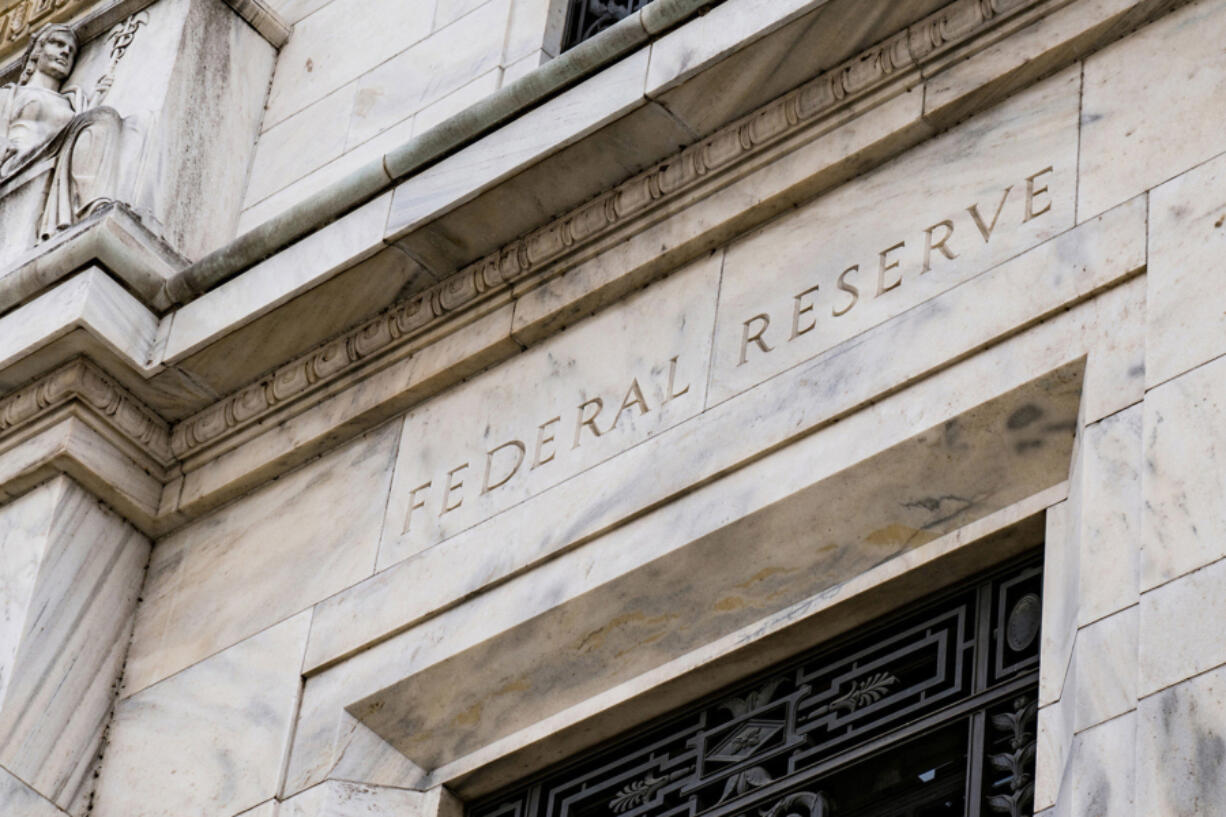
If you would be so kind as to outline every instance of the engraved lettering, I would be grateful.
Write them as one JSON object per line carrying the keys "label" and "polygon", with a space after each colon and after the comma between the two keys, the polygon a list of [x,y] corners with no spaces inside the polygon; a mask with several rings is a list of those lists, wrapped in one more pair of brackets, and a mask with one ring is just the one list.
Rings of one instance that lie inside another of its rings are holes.
{"label": "engraved lettering", "polygon": [[[589,427],[595,437],[600,437],[602,433],[596,424],[596,420],[603,409],[603,400],[599,397],[595,397],[581,404],[578,408],[579,423],[576,427],[573,449],[580,447],[582,430],[585,426]],[[595,406],[595,413],[590,417],[585,418],[586,410],[589,406]]]}
{"label": "engraved lettering", "polygon": [[406,516],[403,530],[406,534],[411,527],[413,512],[425,506],[426,502],[425,498],[418,499],[418,494],[429,489],[432,485],[432,481],[428,481],[410,491],[409,507]]}
{"label": "engraved lettering", "polygon": [[[766,343],[762,336],[769,327],[770,323],[770,318],[768,314],[762,313],[752,317],[744,322],[740,361],[738,365],[744,365],[747,361],[748,347],[751,342],[756,343],[763,353],[769,353],[773,348]],[[760,321],[762,325],[751,336],[751,325]]]}
{"label": "engraved lettering", "polygon": [[688,384],[679,391],[675,388],[677,366],[679,356],[673,356],[669,362],[669,370],[666,403],[667,403],[688,393],[691,388]]}
{"label": "engraved lettering", "polygon": [[462,495],[457,499],[454,505],[450,504],[450,498],[453,491],[459,491],[463,486],[463,480],[454,480],[455,475],[469,467],[469,463],[465,463],[448,472],[442,499],[442,507],[441,516],[460,507],[463,501]]}
{"label": "engraved lettering", "polygon": [[1009,195],[1014,186],[1010,185],[1005,190],[1001,198],[990,223],[985,224],[979,211],[977,203],[970,206],[967,209],[983,238],[986,245],[989,241],[991,236],[994,231]]}
{"label": "engraved lettering", "polygon": [[800,324],[802,316],[812,313],[814,309],[814,303],[804,303],[805,298],[819,290],[819,285],[815,285],[794,296],[794,310],[791,335],[789,341],[794,340],[800,336],[809,332],[816,328],[816,319],[810,319],[808,325],[802,328]]}
{"label": "engraved lettering", "polygon": [[[1024,223],[1029,221],[1050,211],[1052,207],[1049,189],[1046,185],[1036,188],[1036,181],[1041,177],[1053,173],[1053,167],[1049,166],[1026,179],[1027,185],[1027,192]],[[1036,198],[1044,194],[1048,194],[1047,202],[1035,211]]]}
{"label": "engraved lettering", "polygon": [[561,417],[557,416],[538,426],[538,432],[532,469],[539,467],[555,459],[556,451],[551,450],[547,456],[542,457],[546,445],[555,442],[555,437],[550,428],[561,421]]}
{"label": "engraved lettering", "polygon": [[636,378],[634,378],[625,396],[612,425],[608,431],[614,430],[617,426],[621,416],[628,410],[637,405],[640,410],[640,416],[647,414],[649,410],[646,400]]}
{"label": "engraved lettering", "polygon": [[837,283],[837,288],[842,291],[848,293],[850,298],[847,304],[844,308],[840,309],[836,307],[831,309],[833,317],[840,317],[844,315],[857,305],[859,298],[859,290],[847,280],[848,275],[854,272],[859,273],[859,265],[853,265],[842,272],[839,277]]}
{"label": "engraved lettering", "polygon": [[885,293],[894,289],[902,284],[901,272],[893,283],[886,285],[886,275],[888,271],[899,268],[901,262],[888,260],[889,254],[905,247],[907,242],[902,241],[884,250],[879,253],[879,267],[878,284],[876,296],[879,297]]}
{"label": "engraved lettering", "polygon": [[[922,274],[931,270],[931,258],[933,250],[939,250],[947,259],[953,260],[958,256],[946,245],[954,232],[954,223],[950,220],[946,219],[925,230],[927,239],[924,254]],[[944,234],[939,241],[933,241],[934,232],[943,228]]]}
{"label": "engraved lettering", "polygon": [[[516,474],[523,462],[526,454],[526,446],[520,441],[514,439],[487,452],[485,472],[481,494],[485,494],[505,484]],[[493,483],[489,482],[495,458],[498,453],[507,449],[514,449],[514,464],[507,473]]]}

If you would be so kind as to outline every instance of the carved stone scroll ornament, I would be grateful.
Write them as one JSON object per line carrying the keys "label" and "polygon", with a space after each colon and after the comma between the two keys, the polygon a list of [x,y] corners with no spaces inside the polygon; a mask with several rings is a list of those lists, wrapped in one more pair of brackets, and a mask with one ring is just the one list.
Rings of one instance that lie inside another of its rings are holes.
{"label": "carved stone scroll ornament", "polygon": [[17,83],[0,87],[0,191],[20,176],[37,177],[49,167],[51,175],[49,189],[38,226],[38,240],[44,240],[111,202],[119,171],[118,158],[123,121],[115,109],[99,105],[110,87],[110,72],[99,80],[91,94],[75,86],[63,87],[75,67],[80,42],[70,26],[54,24],[45,26],[31,39]]}

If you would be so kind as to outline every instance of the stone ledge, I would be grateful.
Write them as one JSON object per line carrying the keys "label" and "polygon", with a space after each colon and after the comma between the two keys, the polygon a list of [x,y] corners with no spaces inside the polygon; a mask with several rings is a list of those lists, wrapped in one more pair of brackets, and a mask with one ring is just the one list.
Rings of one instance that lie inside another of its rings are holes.
{"label": "stone ledge", "polygon": [[949,584],[1022,553],[1042,539],[1045,510],[1067,497],[1068,484],[1064,481],[871,568],[847,582],[796,603],[658,667],[434,770],[422,785],[444,785],[465,798],[476,798],[627,729],[631,723],[643,722],[807,648],[838,635],[945,584]]}
{"label": "stone ledge", "polygon": [[0,315],[6,314],[79,270],[95,264],[104,269],[155,312],[164,312],[171,306],[162,289],[167,281],[188,263],[150,231],[124,205],[110,205],[45,243],[33,248],[0,273]]}

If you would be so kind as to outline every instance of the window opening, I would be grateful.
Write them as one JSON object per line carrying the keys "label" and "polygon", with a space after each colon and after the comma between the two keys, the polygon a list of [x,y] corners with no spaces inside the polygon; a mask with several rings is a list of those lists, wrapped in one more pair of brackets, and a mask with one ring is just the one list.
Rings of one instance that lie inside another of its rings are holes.
{"label": "window opening", "polygon": [[651,0],[569,0],[566,28],[562,46],[563,51],[569,49],[615,24],[647,4]]}
{"label": "window opening", "polygon": [[918,603],[662,717],[469,806],[466,817],[899,817],[1029,817],[1033,809],[1042,574],[1041,554],[1032,556]]}

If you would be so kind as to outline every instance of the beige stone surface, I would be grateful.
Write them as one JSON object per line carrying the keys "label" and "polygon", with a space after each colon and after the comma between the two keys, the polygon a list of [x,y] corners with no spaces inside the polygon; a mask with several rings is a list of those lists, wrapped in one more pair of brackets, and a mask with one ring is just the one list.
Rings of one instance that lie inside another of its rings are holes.
{"label": "beige stone surface", "polygon": [[433,772],[430,781],[451,787],[463,797],[474,797],[524,776],[527,771],[580,750],[598,740],[624,731],[630,722],[638,722],[680,706],[764,667],[847,631],[931,592],[934,586],[954,582],[1003,559],[1031,550],[1041,538],[1042,509],[1063,497],[1066,487],[1062,483],[881,563],[850,580],[774,613],[489,745]]}
{"label": "beige stone surface", "polygon": [[188,815],[233,815],[264,802],[276,793],[283,756],[298,702],[300,662],[310,616],[303,612],[120,702],[115,711],[107,758],[102,767],[93,812],[98,817],[184,817]]}
{"label": "beige stone surface", "polygon": [[1226,609],[1226,561],[1219,561],[1146,593],[1141,597],[1139,670],[1141,695],[1148,695],[1226,662],[1226,645],[1219,629],[1211,624],[1220,620]]}
{"label": "beige stone surface", "polygon": [[1077,735],[1073,745],[1070,773],[1071,795],[1065,802],[1071,803],[1066,813],[1080,817],[1130,817],[1147,813],[1134,810],[1137,774],[1136,753],[1137,715],[1130,712]]}
{"label": "beige stone surface", "polygon": [[1086,219],[1161,183],[1226,150],[1226,114],[1216,102],[1226,90],[1226,64],[1222,59],[1221,43],[1226,34],[1226,5],[1218,0],[1202,0],[1177,11],[1086,60],[1078,213],[1078,219]]}
{"label": "beige stone surface", "polygon": [[177,360],[289,300],[294,296],[384,249],[380,238],[390,201],[390,193],[371,201],[249,270],[242,276],[231,280],[173,313],[163,356],[167,360]]}
{"label": "beige stone surface", "polygon": [[381,428],[160,541],[150,569],[150,579],[138,619],[138,634],[128,659],[124,692],[126,697],[284,619],[369,575],[373,569],[399,428],[395,423]]}
{"label": "beige stone surface", "polygon": [[258,142],[244,200],[246,206],[263,200],[295,180],[325,165],[338,157],[345,151],[358,88],[357,80],[344,85],[263,132]]}
{"label": "beige stone surface", "polygon": [[612,310],[575,326],[546,343],[406,415],[379,562],[380,570],[537,494],[702,411],[721,255],[714,255],[687,268]]}
{"label": "beige stone surface", "polygon": [[[432,24],[434,0],[410,0],[389,4],[381,0],[333,0],[299,21],[289,43],[280,53],[269,96],[264,128],[269,128],[403,50],[408,45],[428,35]],[[346,37],[335,37],[336,31],[346,31]]]}
{"label": "beige stone surface", "polygon": [[[381,634],[398,629],[487,585],[600,533],[770,449],[862,408],[896,385],[946,368],[946,362],[1008,335],[1038,315],[1050,314],[1138,268],[1143,256],[1143,210],[1139,201],[1044,245],[800,367],[794,369],[545,493],[538,499],[517,505],[445,543],[378,575],[320,606],[307,666],[316,666]],[[1007,353],[995,358],[994,378],[1022,378],[1023,372],[1050,370],[1089,351],[1085,403],[1111,401],[1143,384],[1130,355],[1116,356],[1117,328],[1143,303],[1144,281],[1136,279],[1044,326],[1048,329],[1033,336],[1030,368]],[[473,552],[488,552],[488,541],[508,541],[514,546],[496,552],[475,571],[457,574],[452,567]],[[955,331],[946,316],[966,315],[961,332]],[[415,594],[403,593],[404,585],[429,577]],[[975,311],[985,301],[1000,305],[990,312]],[[574,507],[590,508],[586,515],[576,518]]]}
{"label": "beige stone surface", "polygon": [[1220,782],[1226,774],[1226,678],[1226,667],[1218,668],[1141,701],[1137,726],[1136,772],[1137,776],[1136,814],[1141,815],[1161,814],[1165,817],[1201,817],[1222,812],[1226,807]]}
{"label": "beige stone surface", "polygon": [[[1138,608],[1134,606],[1079,629],[1072,659],[1078,665],[1073,672],[1076,680],[1074,729],[1080,733],[1136,708],[1138,676]],[[1096,563],[1088,563],[1086,573],[1096,570]]]}
{"label": "beige stone surface", "polygon": [[624,116],[643,103],[643,84],[649,52],[642,50],[607,68],[580,87],[565,92],[508,124],[492,139],[481,140],[408,179],[396,188],[387,227],[389,239],[397,239],[430,219],[442,208],[455,206],[472,198],[476,192],[506,178],[598,128]]}
{"label": "beige stone surface", "polygon": [[1074,702],[1070,696],[1041,707],[1038,714],[1036,744],[1035,795],[1035,810],[1040,811],[1059,803],[1068,803],[1071,799],[1069,795],[1060,796],[1067,778],[1067,771],[1070,764],[1070,754],[1074,739]]}
{"label": "beige stone surface", "polygon": [[22,817],[65,817],[65,812],[58,809],[55,805],[5,769],[0,768],[0,808],[4,813]]}
{"label": "beige stone surface", "polygon": [[709,197],[695,211],[641,226],[630,240],[622,241],[520,296],[516,306],[516,335],[527,344],[607,302],[610,296],[598,297],[604,292],[621,293],[635,281],[670,269],[670,257],[706,250],[739,232],[748,208],[774,202],[777,208],[812,197],[812,190],[821,190],[855,175],[858,168],[878,162],[880,158],[931,135],[931,128],[922,120],[922,94],[912,93],[874,102],[835,120],[800,146],[760,168],[753,167]]}
{"label": "beige stone surface", "polygon": [[[1074,365],[982,403],[967,392],[951,417],[946,406],[929,403],[931,415],[912,414],[914,403],[901,399],[884,404],[881,413],[865,412],[708,485],[505,584],[473,603],[457,607],[367,652],[361,660],[405,679],[349,705],[351,712],[420,765],[431,769],[713,640],[793,602],[815,594],[891,557],[1065,480],[1081,372]],[[1046,422],[1007,425],[1023,405]],[[456,718],[468,728],[454,730]]]}
{"label": "beige stone surface", "polygon": [[[1073,734],[1071,725],[1074,712],[1074,695],[1067,678],[1073,669],[1072,654],[1077,631],[1077,615],[1080,560],[1077,519],[1080,505],[1081,453],[1075,449],[1073,468],[1069,481],[1070,497],[1047,511],[1046,517],[1043,609],[1042,613],[1040,679],[1040,704],[1045,708],[1063,700],[1067,708],[1057,714],[1069,721],[1068,734]],[[1057,781],[1062,769],[1054,769]]]}
{"label": "beige stone surface", "polygon": [[1143,410],[1139,404],[1085,427],[1082,445],[1085,459],[1082,480],[1083,501],[1080,510],[1080,562],[1087,568],[1079,574],[1077,623],[1086,624],[1135,604],[1139,593],[1139,572],[1142,519],[1142,475],[1144,470],[1142,435]]}
{"label": "beige stone surface", "polygon": [[438,801],[441,791],[425,792],[342,781],[325,781],[281,802],[279,817],[447,817],[439,812]]}
{"label": "beige stone surface", "polygon": [[87,774],[102,741],[126,650],[149,549],[149,541],[66,477],[59,477],[0,510],[0,592],[4,599],[4,624],[0,633],[0,764],[65,810],[91,784]]}
{"label": "beige stone surface", "polygon": [[937,295],[1073,226],[1080,72],[1068,71],[952,132],[919,147],[889,165],[757,231],[729,248],[721,286],[711,398],[714,403],[814,356]]}
{"label": "beige stone surface", "polygon": [[[144,369],[155,353],[159,337],[158,318],[100,268],[91,266],[28,303],[0,317],[0,387],[11,390],[85,350],[92,352],[94,357],[114,355],[139,370]],[[72,337],[77,330],[82,330],[83,338]]]}
{"label": "beige stone surface", "polygon": [[1226,358],[1219,358],[1148,392],[1144,408],[1144,430],[1146,469],[1143,475],[1144,512],[1142,517],[1141,588],[1148,589],[1226,556],[1226,472],[1217,461],[1217,453],[1226,442]]}
{"label": "beige stone surface", "polygon": [[493,69],[499,67],[512,0],[492,0],[433,33],[362,76],[357,82],[356,102],[349,126],[348,146],[359,144]]}
{"label": "beige stone surface", "polygon": [[1226,158],[1221,156],[1154,189],[1151,194],[1149,263],[1147,270],[1146,352],[1146,382],[1151,388],[1226,352],[1226,297],[1215,273],[1226,253]]}
{"label": "beige stone surface", "polygon": [[[748,113],[821,72],[830,69],[904,30],[908,25],[949,4],[947,0],[824,0],[815,3],[802,0],[748,0],[721,4],[688,25],[666,34],[652,45],[652,64],[647,79],[647,93],[697,133],[705,135],[729,120]],[[747,31],[755,44],[744,48]],[[906,81],[917,82],[919,77],[913,74]]]}
{"label": "beige stone surface", "polygon": [[502,68],[493,68],[469,82],[424,107],[413,116],[413,134],[420,134],[428,131],[492,93],[508,80]]}

